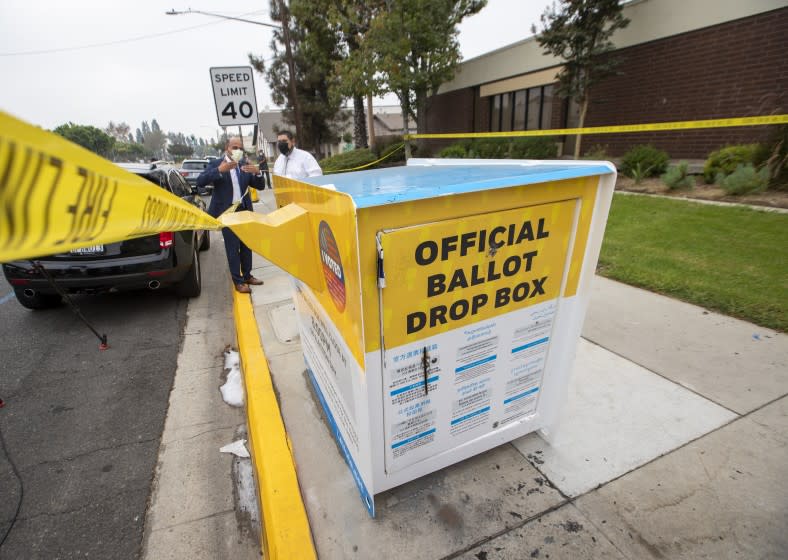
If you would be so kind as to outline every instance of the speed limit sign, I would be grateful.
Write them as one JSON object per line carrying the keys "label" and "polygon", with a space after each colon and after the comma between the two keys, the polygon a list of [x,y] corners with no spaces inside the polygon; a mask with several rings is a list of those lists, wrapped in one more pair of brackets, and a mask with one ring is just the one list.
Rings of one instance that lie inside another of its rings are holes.
{"label": "speed limit sign", "polygon": [[242,125],[251,125],[258,124],[258,117],[252,67],[215,67],[210,69],[211,78],[219,126]]}

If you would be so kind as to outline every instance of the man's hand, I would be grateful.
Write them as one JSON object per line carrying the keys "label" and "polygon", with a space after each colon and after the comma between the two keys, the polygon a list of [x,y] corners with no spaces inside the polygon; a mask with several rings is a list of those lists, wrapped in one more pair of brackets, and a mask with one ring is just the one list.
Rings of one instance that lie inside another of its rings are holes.
{"label": "man's hand", "polygon": [[220,173],[224,173],[236,168],[238,165],[238,163],[234,161],[228,161],[225,159],[219,164],[218,169]]}
{"label": "man's hand", "polygon": [[248,164],[245,165],[240,168],[243,172],[252,174],[256,175],[260,173],[260,169],[258,165]]}

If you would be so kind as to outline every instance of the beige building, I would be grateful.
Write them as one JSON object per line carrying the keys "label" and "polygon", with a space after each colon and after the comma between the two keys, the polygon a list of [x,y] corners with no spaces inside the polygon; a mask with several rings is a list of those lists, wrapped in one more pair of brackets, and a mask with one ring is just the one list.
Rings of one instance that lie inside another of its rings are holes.
{"label": "beige building", "polygon": [[[614,34],[615,55],[620,60],[619,73],[593,87],[585,126],[615,125],[780,114],[786,112],[788,77],[788,1],[779,0],[633,0],[625,4],[623,14],[631,20],[629,26]],[[577,106],[556,96],[555,78],[562,61],[544,54],[533,36],[516,43],[469,60],[461,64],[454,80],[443,85],[428,107],[427,133],[503,131],[560,128],[577,126]],[[584,136],[583,149],[598,145],[607,148],[609,155],[621,155],[630,145],[650,143],[668,151],[672,157],[701,158],[722,145],[764,140],[775,127],[743,127],[674,132]],[[564,153],[572,151],[574,136],[557,138]]]}
{"label": "beige building", "polygon": [[[276,142],[277,133],[281,130],[291,130],[295,135],[295,127],[284,121],[280,110],[274,111],[264,111],[259,113],[259,129],[258,145],[268,158],[275,158],[277,154]],[[375,137],[379,138],[402,134],[403,122],[401,108],[396,105],[373,106],[373,117]],[[322,145],[322,153],[326,155],[335,155],[354,148],[353,144],[340,141],[339,143]],[[352,109],[343,109],[346,113],[342,120],[344,124],[341,130],[336,134],[341,138],[347,134],[353,134]],[[409,133],[416,133],[415,121],[409,119]]]}

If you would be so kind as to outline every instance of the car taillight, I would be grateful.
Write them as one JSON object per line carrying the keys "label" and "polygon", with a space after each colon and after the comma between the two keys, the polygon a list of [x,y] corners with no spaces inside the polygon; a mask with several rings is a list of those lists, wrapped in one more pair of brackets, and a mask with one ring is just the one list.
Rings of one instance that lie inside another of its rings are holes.
{"label": "car taillight", "polygon": [[159,235],[159,240],[160,248],[165,248],[173,246],[173,232],[161,232]]}
{"label": "car taillight", "polygon": [[15,286],[26,285],[30,284],[32,280],[26,279],[17,278],[13,278],[11,279],[10,280],[10,284]]}
{"label": "car taillight", "polygon": [[178,172],[184,177],[187,177],[189,174],[189,172],[187,171],[182,171]]}

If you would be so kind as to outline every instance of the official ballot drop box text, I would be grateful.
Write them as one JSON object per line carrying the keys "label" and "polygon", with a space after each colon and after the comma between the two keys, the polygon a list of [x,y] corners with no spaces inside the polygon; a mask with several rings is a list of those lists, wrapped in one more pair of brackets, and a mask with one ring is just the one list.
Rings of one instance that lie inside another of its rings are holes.
{"label": "official ballot drop box text", "polygon": [[374,516],[374,495],[554,423],[565,395],[615,183],[615,168],[607,162],[411,159],[407,166],[294,180],[275,177],[275,195],[279,208],[294,204],[306,211],[308,229],[293,240],[293,260],[315,260],[322,271],[311,287],[295,278],[295,298],[302,346],[311,381],[369,512]]}

